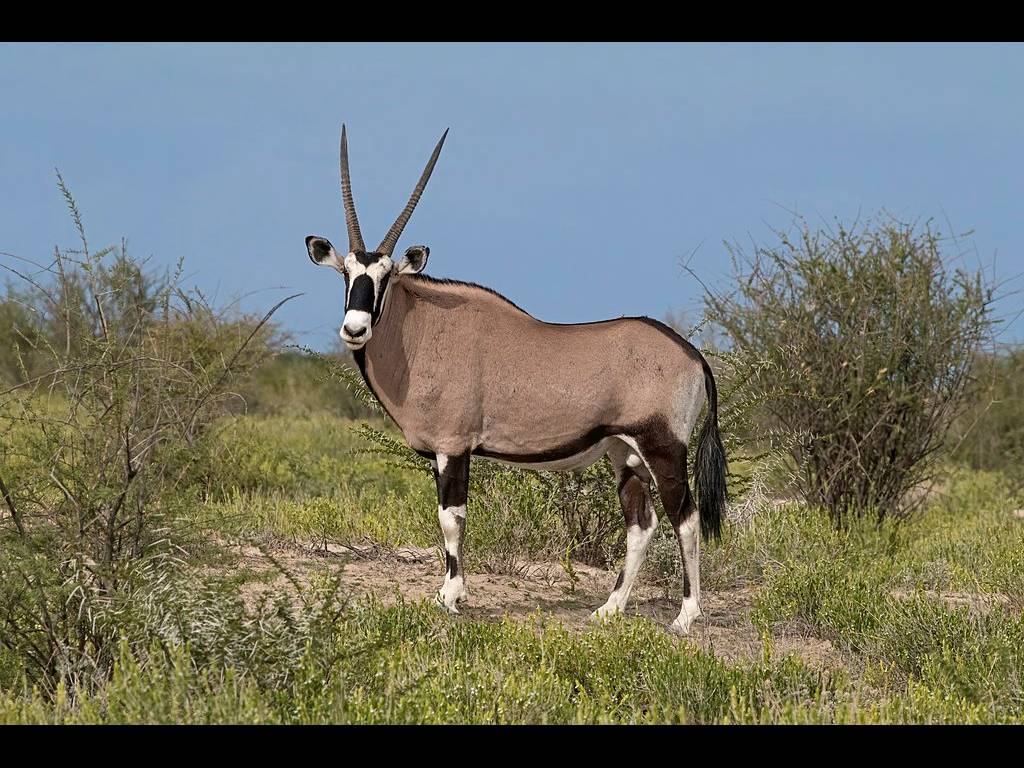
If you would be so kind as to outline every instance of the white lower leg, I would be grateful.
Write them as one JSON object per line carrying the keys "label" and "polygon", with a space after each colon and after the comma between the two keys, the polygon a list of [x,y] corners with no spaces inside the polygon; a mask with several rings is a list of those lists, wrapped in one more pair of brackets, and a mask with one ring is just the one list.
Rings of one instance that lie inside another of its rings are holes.
{"label": "white lower leg", "polygon": [[445,542],[445,576],[443,585],[437,594],[437,601],[450,612],[457,613],[456,604],[467,596],[461,558],[462,541],[466,520],[466,507],[463,505],[458,507],[438,508],[439,519]]}
{"label": "white lower leg", "polygon": [[650,526],[646,529],[636,525],[630,526],[627,530],[627,549],[625,563],[614,588],[605,604],[599,608],[592,614],[592,618],[599,618],[619,613],[625,609],[632,586],[642,564],[648,544],[657,524],[657,518],[654,512],[652,504],[648,501],[648,506],[650,513]]}
{"label": "white lower leg", "polygon": [[684,598],[679,615],[671,625],[672,629],[683,634],[689,634],[693,620],[702,615],[699,603],[700,598],[699,539],[699,522],[697,510],[693,510],[676,531],[684,564]]}

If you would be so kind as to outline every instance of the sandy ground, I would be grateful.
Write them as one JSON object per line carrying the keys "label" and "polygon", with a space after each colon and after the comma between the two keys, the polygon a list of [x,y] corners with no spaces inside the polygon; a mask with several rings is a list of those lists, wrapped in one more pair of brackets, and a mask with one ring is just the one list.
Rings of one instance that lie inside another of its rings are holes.
{"label": "sandy ground", "polygon": [[[432,600],[444,577],[440,550],[407,548],[387,550],[372,546],[357,547],[286,544],[265,548],[220,541],[240,557],[235,567],[271,574],[275,568],[272,558],[301,582],[325,568],[340,573],[349,596],[355,598],[373,595],[389,603],[399,594],[410,600]],[[590,613],[605,602],[618,573],[574,562],[575,584],[558,563],[525,563],[513,573],[468,572],[469,599],[460,605],[460,615],[451,618],[496,621],[506,616],[517,620],[539,612],[547,619],[579,632],[587,627]],[[696,644],[729,661],[748,661],[761,657],[763,645],[748,616],[758,588],[745,587],[725,590],[703,589],[702,601],[703,616],[694,623],[690,636],[682,638],[669,634],[676,642]],[[840,651],[828,639],[814,635],[813,628],[797,621],[773,627],[773,656],[795,654],[814,667],[856,671],[861,665],[856,657]],[[646,585],[639,580],[632,593],[626,616],[643,616],[667,628],[678,613],[681,597],[678,586],[667,595],[663,587]],[[952,606],[965,606],[979,614],[999,609],[1021,610],[1019,603],[1004,595],[935,591],[924,595]],[[295,590],[288,578],[278,573],[271,578],[248,581],[242,588],[246,601],[254,601],[261,593]],[[893,589],[893,598],[910,599],[916,594]],[[1011,513],[1024,519],[1024,508]]]}
{"label": "sandy ground", "polygon": [[[442,565],[437,549],[402,549],[386,552],[370,548],[284,546],[265,550],[245,545],[232,547],[242,560],[237,566],[263,572],[273,567],[267,553],[300,581],[325,568],[341,572],[346,589],[352,598],[373,595],[388,603],[399,594],[410,600],[432,599],[442,581]],[[573,564],[577,579],[574,586],[560,565],[552,563],[527,563],[515,573],[468,573],[469,598],[459,606],[460,616],[471,619],[493,621],[508,616],[516,620],[539,611],[545,618],[582,631],[587,625],[590,613],[606,600],[618,573],[580,564]],[[747,615],[757,589],[704,590],[702,598],[703,617],[695,622],[689,638],[677,638],[677,642],[697,644],[730,661],[759,659],[763,646]],[[848,667],[850,662],[826,639],[817,637],[796,623],[775,629],[773,638],[774,656],[797,654],[809,664],[822,668]],[[637,583],[632,593],[626,616],[643,616],[667,627],[679,612],[679,597],[673,594],[666,598],[664,589]],[[292,589],[283,574],[270,581],[251,581],[243,587],[246,600],[255,600],[262,592]]]}

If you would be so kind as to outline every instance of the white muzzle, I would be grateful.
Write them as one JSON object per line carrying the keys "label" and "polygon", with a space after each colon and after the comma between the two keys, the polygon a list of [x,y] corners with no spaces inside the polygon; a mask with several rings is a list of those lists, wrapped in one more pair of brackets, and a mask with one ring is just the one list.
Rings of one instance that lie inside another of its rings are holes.
{"label": "white muzzle", "polygon": [[340,337],[350,350],[358,350],[366,344],[372,335],[372,319],[370,313],[357,310],[351,310],[346,313],[342,327],[339,332]]}

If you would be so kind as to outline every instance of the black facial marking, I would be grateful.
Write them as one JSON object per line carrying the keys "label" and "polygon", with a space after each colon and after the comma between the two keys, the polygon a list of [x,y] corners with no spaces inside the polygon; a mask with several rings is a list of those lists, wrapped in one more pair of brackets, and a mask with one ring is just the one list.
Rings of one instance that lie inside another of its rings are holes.
{"label": "black facial marking", "polygon": [[373,252],[368,253],[363,251],[356,251],[354,254],[358,262],[364,266],[368,267],[378,261],[382,255],[381,253]]}
{"label": "black facial marking", "polygon": [[371,324],[376,324],[382,311],[386,294],[388,283],[392,274],[389,272],[384,275],[381,281],[377,294],[376,301],[372,314]]}
{"label": "black facial marking", "polygon": [[365,274],[356,277],[353,282],[350,290],[346,307],[346,312],[352,310],[363,311],[371,314],[374,308],[375,299],[374,284],[372,278]]}

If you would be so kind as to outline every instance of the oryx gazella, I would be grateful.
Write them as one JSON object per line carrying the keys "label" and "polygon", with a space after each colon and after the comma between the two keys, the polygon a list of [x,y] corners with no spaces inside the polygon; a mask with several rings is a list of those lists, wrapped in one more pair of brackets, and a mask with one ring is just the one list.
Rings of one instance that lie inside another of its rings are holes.
{"label": "oryx gazella", "polygon": [[[725,499],[725,455],[718,428],[716,384],[710,366],[692,345],[664,324],[645,317],[627,317],[591,323],[555,324],[539,321],[494,291],[474,284],[423,277],[430,249],[412,245],[397,264],[390,257],[427,183],[448,132],[441,137],[408,202],[376,250],[368,251],[361,236],[350,184],[345,126],[341,136],[341,183],[349,241],[348,253],[338,254],[327,239],[311,235],[305,240],[311,261],[341,271],[346,283],[345,310],[340,336],[353,353],[365,381],[415,451],[431,461],[437,488],[439,518],[446,549],[445,577],[436,600],[451,612],[467,595],[462,558],[470,461],[475,456],[535,469],[569,470],[586,467],[607,454],[614,465],[627,533],[627,557],[608,601],[593,614],[599,617],[623,611],[657,521],[650,484],[655,483],[678,540],[683,562],[683,605],[671,628],[686,634],[700,609],[698,518],[703,537],[718,536]],[[706,398],[709,406],[695,453],[696,509],[692,499],[686,474],[689,437]]]}

